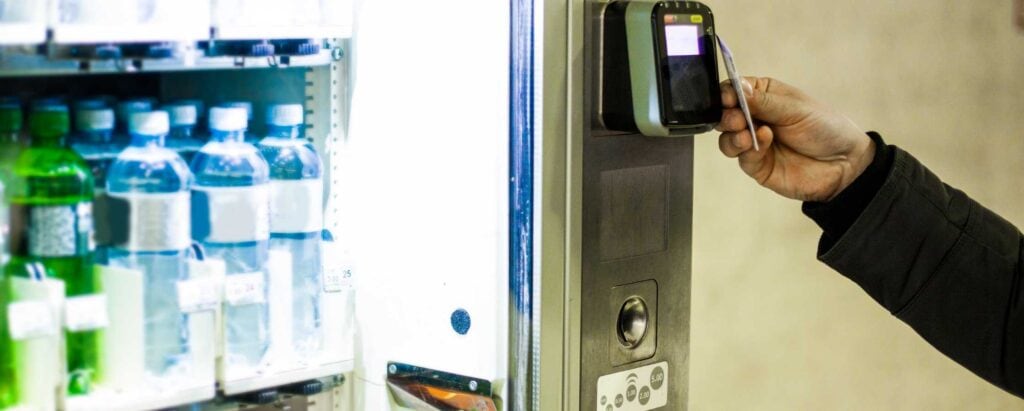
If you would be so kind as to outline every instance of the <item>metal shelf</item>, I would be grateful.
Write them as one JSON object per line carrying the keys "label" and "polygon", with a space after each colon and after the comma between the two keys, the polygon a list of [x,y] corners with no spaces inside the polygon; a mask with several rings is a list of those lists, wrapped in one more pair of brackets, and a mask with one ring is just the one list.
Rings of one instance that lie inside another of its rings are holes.
{"label": "metal shelf", "polygon": [[329,65],[342,57],[341,48],[322,49],[317,55],[299,56],[246,57],[206,57],[202,51],[191,48],[170,58],[154,59],[119,59],[99,60],[60,58],[55,58],[20,48],[13,49],[0,49],[0,78],[10,77],[68,75],[101,74],[120,74],[154,72],[169,72],[207,70],[232,70],[265,68],[313,67]]}

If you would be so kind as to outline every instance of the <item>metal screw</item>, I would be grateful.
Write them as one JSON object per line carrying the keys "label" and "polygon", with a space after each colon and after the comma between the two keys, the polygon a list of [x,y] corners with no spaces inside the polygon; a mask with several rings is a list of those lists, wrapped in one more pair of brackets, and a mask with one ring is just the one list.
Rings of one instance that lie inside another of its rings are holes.
{"label": "metal screw", "polygon": [[471,391],[476,391],[478,387],[478,385],[477,381],[473,380],[472,379],[469,383],[469,387]]}
{"label": "metal screw", "polygon": [[344,56],[344,52],[343,49],[339,48],[334,48],[331,53],[332,59],[336,61],[340,61]]}
{"label": "metal screw", "polygon": [[389,364],[388,370],[390,374],[394,374],[397,373],[397,366],[393,364],[391,364],[390,366]]}

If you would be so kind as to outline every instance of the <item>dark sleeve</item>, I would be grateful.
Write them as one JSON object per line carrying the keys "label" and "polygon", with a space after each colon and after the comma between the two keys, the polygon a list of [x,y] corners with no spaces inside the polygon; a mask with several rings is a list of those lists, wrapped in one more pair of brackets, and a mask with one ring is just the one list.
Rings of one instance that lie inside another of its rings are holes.
{"label": "dark sleeve", "polygon": [[805,204],[804,209],[825,231],[819,246],[818,258],[862,287],[870,296],[911,327],[940,351],[986,380],[1018,396],[1024,397],[1024,309],[1021,293],[1022,267],[1024,263],[1024,238],[1012,224],[976,202],[960,191],[945,184],[910,154],[893,146],[885,146],[880,151],[890,150],[891,159],[876,154],[875,162],[882,168],[884,177],[872,192],[867,170],[864,192],[842,193],[828,204]]}

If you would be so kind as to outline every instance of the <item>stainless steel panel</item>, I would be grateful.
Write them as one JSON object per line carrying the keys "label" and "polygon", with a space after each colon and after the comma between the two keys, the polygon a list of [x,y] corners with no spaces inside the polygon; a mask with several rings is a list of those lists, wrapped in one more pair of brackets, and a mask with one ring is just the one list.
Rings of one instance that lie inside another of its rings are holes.
{"label": "stainless steel panel", "polygon": [[[583,132],[581,322],[581,349],[580,410],[597,410],[597,381],[600,376],[664,361],[668,362],[669,399],[665,409],[682,410],[687,409],[691,251],[693,160],[693,138],[650,138],[635,134],[603,132],[596,119],[597,102],[600,92],[600,13],[605,3],[590,1],[585,9],[584,58],[585,76],[584,85],[585,124],[591,125]],[[652,355],[624,350],[616,335],[618,310],[630,293],[623,286],[642,282],[655,284],[657,317],[650,331],[656,333]]]}

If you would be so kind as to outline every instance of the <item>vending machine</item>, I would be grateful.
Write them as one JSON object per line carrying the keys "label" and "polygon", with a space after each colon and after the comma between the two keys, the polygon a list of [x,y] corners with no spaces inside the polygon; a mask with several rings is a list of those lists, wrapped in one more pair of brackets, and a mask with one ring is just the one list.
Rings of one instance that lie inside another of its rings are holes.
{"label": "vending machine", "polygon": [[[509,2],[333,0],[0,0],[0,180],[5,194],[0,216],[4,266],[0,280],[0,409],[63,410],[202,409],[418,410],[685,409],[688,361],[692,135],[708,124],[669,123],[639,112],[641,105],[607,105],[646,96],[664,102],[661,90],[621,87],[625,77],[652,68],[665,39],[647,43],[646,65],[630,65],[624,23],[638,13],[708,16],[711,10],[686,9],[691,2],[514,0]],[[689,119],[669,102],[665,118]]]}

